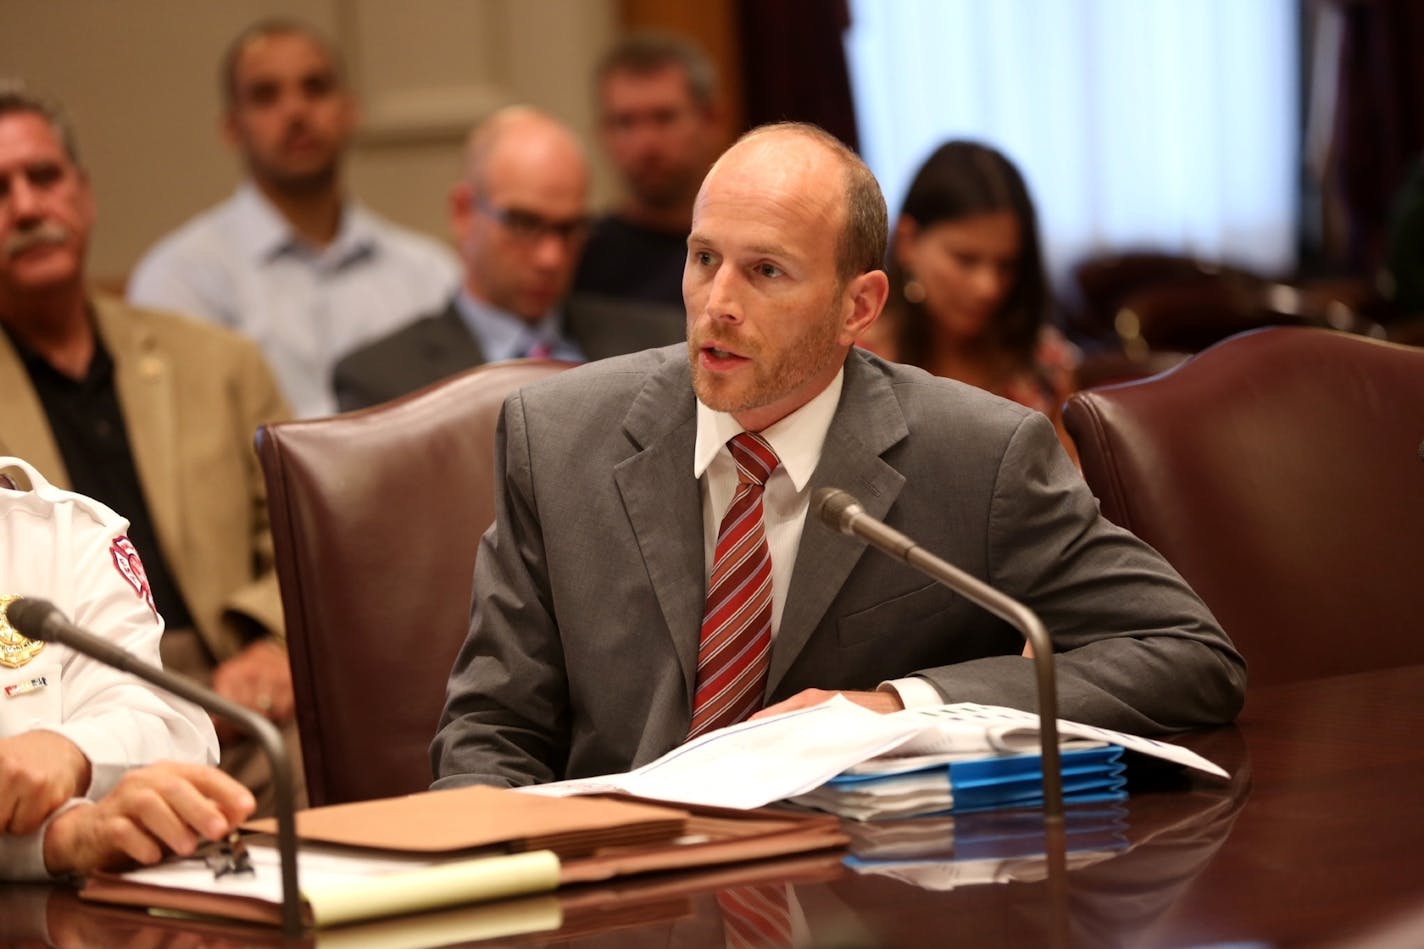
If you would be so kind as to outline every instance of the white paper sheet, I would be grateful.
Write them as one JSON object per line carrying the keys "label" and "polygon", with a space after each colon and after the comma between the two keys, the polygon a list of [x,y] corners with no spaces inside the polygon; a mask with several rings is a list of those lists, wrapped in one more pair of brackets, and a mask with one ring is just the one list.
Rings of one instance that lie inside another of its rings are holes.
{"label": "white paper sheet", "polygon": [[558,794],[604,793],[612,789],[654,800],[751,809],[813,789],[852,765],[898,744],[925,727],[922,723],[874,713],[838,695],[822,704],[772,717],[748,721],[707,733],[633,772],[526,788],[531,793]]}
{"label": "white paper sheet", "polygon": [[[909,709],[893,714],[923,719],[928,727],[894,749],[893,755],[916,755],[958,750],[942,745],[941,736],[949,729],[957,733],[967,726],[978,727],[993,750],[1009,752],[1034,752],[1038,750],[1039,719],[1038,714],[1010,708],[964,703]],[[1186,748],[1161,741],[1079,723],[1057,719],[1060,740],[1078,738],[1118,745],[1128,750],[1163,759],[1225,779],[1230,776],[1222,768]]]}
{"label": "white paper sheet", "polygon": [[[1030,753],[1038,749],[1038,716],[1032,713],[1002,707],[963,703],[882,714],[874,713],[838,695],[822,704],[764,719],[749,721],[708,733],[631,772],[523,788],[525,792],[554,795],[623,792],[655,800],[750,809],[810,791],[856,765],[882,755],[887,757],[957,753]],[[1221,768],[1183,747],[1059,719],[1060,739],[1078,738],[1109,743],[1224,778],[1229,775]]]}

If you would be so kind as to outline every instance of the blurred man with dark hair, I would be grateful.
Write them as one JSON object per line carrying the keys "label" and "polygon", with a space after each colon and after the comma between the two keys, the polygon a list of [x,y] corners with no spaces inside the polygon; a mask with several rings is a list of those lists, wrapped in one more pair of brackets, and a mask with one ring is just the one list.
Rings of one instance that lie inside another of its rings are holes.
{"label": "blurred man with dark hair", "polygon": [[334,45],[310,26],[292,20],[265,20],[240,33],[223,57],[220,80],[225,105],[224,128],[228,143],[241,154],[250,176],[226,202],[199,215],[155,246],[136,268],[128,289],[131,301],[197,315],[240,331],[260,343],[299,416],[325,415],[335,408],[329,375],[336,361],[353,348],[441,305],[458,280],[458,267],[450,251],[438,242],[400,228],[362,207],[345,190],[342,163],[357,125],[357,108]]}
{"label": "blurred man with dark hair", "polygon": [[595,71],[600,141],[624,188],[624,198],[614,211],[595,222],[574,282],[576,291],[682,306],[682,272],[696,191],[718,149],[721,120],[716,74],[707,57],[687,40],[671,35],[647,32],[630,35],[608,51]]}

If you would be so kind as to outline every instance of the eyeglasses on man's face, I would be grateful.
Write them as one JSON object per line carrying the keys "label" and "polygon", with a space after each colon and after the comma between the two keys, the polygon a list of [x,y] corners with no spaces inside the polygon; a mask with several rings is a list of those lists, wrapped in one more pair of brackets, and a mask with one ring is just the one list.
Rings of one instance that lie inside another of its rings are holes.
{"label": "eyeglasses on man's face", "polygon": [[582,239],[589,225],[589,218],[585,216],[563,219],[550,218],[529,210],[511,207],[501,207],[481,198],[476,198],[475,204],[479,211],[501,224],[511,236],[521,241],[536,242],[548,236],[553,236],[566,243]]}

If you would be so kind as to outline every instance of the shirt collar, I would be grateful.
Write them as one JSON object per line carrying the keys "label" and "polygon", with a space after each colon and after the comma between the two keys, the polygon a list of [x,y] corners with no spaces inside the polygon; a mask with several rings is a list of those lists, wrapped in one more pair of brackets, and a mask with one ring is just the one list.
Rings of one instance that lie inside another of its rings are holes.
{"label": "shirt collar", "polygon": [[562,336],[562,316],[557,309],[549,311],[536,323],[530,324],[515,314],[502,310],[476,298],[463,285],[455,298],[456,308],[467,327],[478,341],[487,363],[523,357],[538,340],[544,340],[552,349]]}
{"label": "shirt collar", "polygon": [[261,264],[286,254],[305,255],[322,259],[337,267],[377,251],[379,238],[378,227],[372,216],[356,201],[349,199],[344,202],[337,234],[327,247],[317,250],[299,238],[282,215],[250,179],[239,186],[234,196],[237,242],[246,256]]}
{"label": "shirt collar", "polygon": [[[114,363],[103,336],[95,324],[93,335],[93,352],[84,376],[77,380],[55,368],[45,357],[31,347],[7,326],[0,325],[0,331],[5,335],[26,369],[32,382],[52,388],[58,386],[70,390],[91,390],[110,385],[114,371]],[[94,323],[92,307],[89,313],[90,322]]]}
{"label": "shirt collar", "polygon": [[[770,444],[798,493],[805,489],[819,462],[825,439],[839,402],[844,380],[844,366],[821,392],[804,405],[759,433]],[[697,425],[693,473],[695,478],[701,478],[717,454],[733,436],[745,430],[730,414],[710,409],[698,399],[697,404]]]}

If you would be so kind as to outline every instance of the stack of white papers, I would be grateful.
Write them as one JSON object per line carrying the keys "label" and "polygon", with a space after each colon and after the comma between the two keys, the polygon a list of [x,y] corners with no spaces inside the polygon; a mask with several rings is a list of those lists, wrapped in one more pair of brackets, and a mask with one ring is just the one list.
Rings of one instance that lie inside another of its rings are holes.
{"label": "stack of white papers", "polygon": [[[810,793],[848,770],[876,758],[900,761],[882,766],[904,771],[904,758],[922,755],[963,755],[968,760],[1037,753],[1039,720],[1035,714],[1006,708],[963,703],[877,714],[838,695],[823,704],[767,718],[751,720],[708,733],[631,772],[529,787],[526,792],[556,795],[621,792],[649,799],[734,808],[752,808]],[[1185,748],[1059,719],[1059,737],[1113,745],[1171,761],[1225,778],[1225,771]]]}

